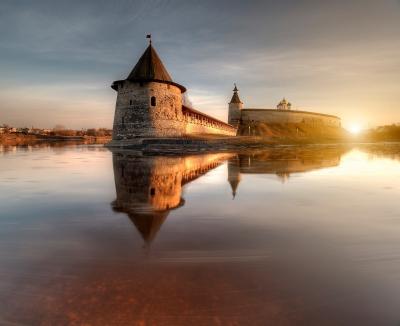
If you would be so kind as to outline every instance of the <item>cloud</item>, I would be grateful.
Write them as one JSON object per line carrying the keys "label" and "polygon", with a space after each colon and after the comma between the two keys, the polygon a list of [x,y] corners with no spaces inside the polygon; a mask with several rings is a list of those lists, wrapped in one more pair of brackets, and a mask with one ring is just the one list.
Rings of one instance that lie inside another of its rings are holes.
{"label": "cloud", "polygon": [[[84,114],[95,122],[99,115],[108,118],[111,125],[113,112],[115,95],[109,88],[110,83],[127,75],[146,46],[145,34],[152,33],[155,45],[168,70],[176,81],[188,87],[195,106],[219,117],[226,116],[226,103],[229,99],[233,82],[237,82],[246,105],[272,108],[281,97],[286,96],[292,99],[293,104],[330,113],[346,116],[363,108],[368,112],[368,119],[377,123],[385,119],[400,119],[396,110],[399,100],[398,85],[400,41],[397,34],[400,26],[400,14],[397,1],[389,0],[379,1],[369,0],[339,1],[295,0],[242,2],[238,0],[193,2],[181,0],[122,1],[83,1],[73,0],[66,2],[23,0],[19,1],[3,0],[0,4],[0,29],[2,33],[0,40],[0,119],[7,119],[11,123],[29,120],[30,106],[43,111],[64,119],[66,125],[81,126],[82,120],[75,112],[80,105],[98,109],[88,109]],[[55,107],[54,102],[64,104]]]}

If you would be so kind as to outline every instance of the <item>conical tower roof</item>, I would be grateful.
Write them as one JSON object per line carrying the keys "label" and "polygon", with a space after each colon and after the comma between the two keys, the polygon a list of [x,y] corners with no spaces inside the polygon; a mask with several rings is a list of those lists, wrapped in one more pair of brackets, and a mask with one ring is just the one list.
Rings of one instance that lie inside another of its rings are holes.
{"label": "conical tower roof", "polygon": [[233,91],[234,93],[229,104],[234,103],[240,104],[242,103],[240,99],[238,94],[238,90],[236,84],[233,85],[235,86]]}
{"label": "conical tower roof", "polygon": [[233,200],[235,198],[237,191],[238,186],[240,182],[240,179],[229,179],[228,181],[231,187],[232,193]]}
{"label": "conical tower roof", "polygon": [[[149,45],[136,64],[133,69],[128,76],[126,80],[134,82],[158,82],[170,84],[176,86],[180,89],[182,93],[186,92],[186,88],[179,84],[174,82],[171,77],[151,43]],[[118,85],[124,81],[122,80],[118,80],[113,83],[111,87],[116,90],[118,90]]]}
{"label": "conical tower roof", "polygon": [[156,51],[151,43],[149,45],[129,75],[127,80],[134,81],[145,81],[154,80],[161,81],[172,82],[172,79],[170,75],[167,71]]}
{"label": "conical tower roof", "polygon": [[166,219],[169,213],[169,209],[164,211],[156,211],[146,214],[129,214],[129,217],[146,243],[150,245],[155,238],[162,225]]}

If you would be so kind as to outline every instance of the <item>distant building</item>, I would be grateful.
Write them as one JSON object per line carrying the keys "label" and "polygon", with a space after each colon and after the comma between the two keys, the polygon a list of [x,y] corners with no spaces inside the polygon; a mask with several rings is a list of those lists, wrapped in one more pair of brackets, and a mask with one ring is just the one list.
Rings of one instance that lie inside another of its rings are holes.
{"label": "distant building", "polygon": [[29,129],[28,132],[30,134],[40,134],[44,133],[42,131],[42,129],[37,128],[33,128],[33,127]]}
{"label": "distant building", "polygon": [[23,128],[17,128],[16,132],[26,134],[28,134],[30,130],[30,129],[25,127]]}
{"label": "distant building", "polygon": [[285,98],[283,98],[283,100],[278,103],[277,108],[279,110],[291,110],[291,103],[287,102]]}

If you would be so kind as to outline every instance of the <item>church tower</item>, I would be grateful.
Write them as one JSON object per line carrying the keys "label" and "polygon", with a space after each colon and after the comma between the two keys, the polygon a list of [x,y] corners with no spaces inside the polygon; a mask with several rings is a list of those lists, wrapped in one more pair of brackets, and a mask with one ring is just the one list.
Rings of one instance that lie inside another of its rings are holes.
{"label": "church tower", "polygon": [[183,135],[184,131],[184,125],[182,111],[182,94],[186,92],[186,88],[174,82],[170,76],[153,46],[150,39],[149,45],[133,69],[125,80],[120,80],[114,81],[111,87],[118,93],[116,103],[113,127],[113,138],[111,146],[126,143],[135,143],[140,142],[142,138],[163,137],[178,137]]}
{"label": "church tower", "polygon": [[233,95],[229,104],[228,123],[234,126],[234,127],[238,127],[240,122],[241,116],[241,111],[243,107],[243,103],[241,102],[238,94],[238,90],[236,84],[234,84]]}

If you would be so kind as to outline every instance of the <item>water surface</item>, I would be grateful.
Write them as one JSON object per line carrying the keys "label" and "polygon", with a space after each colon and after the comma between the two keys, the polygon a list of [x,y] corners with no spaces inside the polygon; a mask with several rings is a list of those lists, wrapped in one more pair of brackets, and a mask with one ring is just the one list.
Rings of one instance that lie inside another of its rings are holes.
{"label": "water surface", "polygon": [[377,145],[282,147],[236,153],[155,156],[131,151],[112,152],[100,146],[73,146],[1,147],[0,152],[0,325],[399,325],[400,279],[400,144]]}

